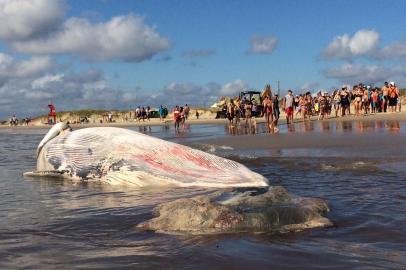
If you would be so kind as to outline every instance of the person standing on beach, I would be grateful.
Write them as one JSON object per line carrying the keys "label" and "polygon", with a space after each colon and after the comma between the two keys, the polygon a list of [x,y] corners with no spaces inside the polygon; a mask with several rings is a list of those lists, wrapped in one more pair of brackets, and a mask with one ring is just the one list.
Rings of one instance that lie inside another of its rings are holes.
{"label": "person standing on beach", "polygon": [[354,90],[354,94],[355,98],[354,101],[354,105],[355,115],[357,116],[361,116],[362,112],[362,103],[363,91],[361,87],[357,86],[356,86]]}
{"label": "person standing on beach", "polygon": [[11,126],[17,126],[18,124],[18,120],[14,114],[11,119],[9,121]]}
{"label": "person standing on beach", "polygon": [[141,117],[143,121],[145,121],[146,115],[146,111],[144,107],[142,107],[141,110]]}
{"label": "person standing on beach", "polygon": [[371,94],[371,105],[372,113],[376,113],[377,112],[378,104],[378,93],[376,88]]}
{"label": "person standing on beach", "polygon": [[246,122],[246,126],[248,125],[250,130],[251,130],[252,122],[251,123],[252,113],[252,106],[251,101],[247,100],[246,101],[244,106],[245,118]]}
{"label": "person standing on beach", "polygon": [[301,115],[303,121],[304,123],[306,115],[307,111],[307,108],[306,99],[304,95],[301,95],[299,99],[299,103]]}
{"label": "person standing on beach", "polygon": [[369,92],[367,87],[365,90],[364,88],[364,91],[362,99],[362,106],[364,110],[364,114],[368,115],[367,114],[369,113],[370,105],[370,97]]}
{"label": "person standing on beach", "polygon": [[236,126],[239,125],[240,121],[241,113],[242,115],[241,111],[242,111],[241,109],[240,100],[238,99],[234,101],[234,112],[235,124]]}
{"label": "person standing on beach", "polygon": [[273,106],[272,101],[268,95],[265,97],[263,102],[264,114],[265,119],[267,128],[272,129],[273,119]]}
{"label": "person standing on beach", "polygon": [[294,97],[292,91],[293,90],[288,90],[288,92],[283,101],[283,106],[285,109],[287,124],[293,123],[293,109]]}
{"label": "person standing on beach", "polygon": [[382,106],[382,110],[383,112],[387,112],[387,108],[389,103],[389,87],[388,82],[385,82],[384,85],[381,90],[382,92],[383,101]]}
{"label": "person standing on beach", "polygon": [[326,93],[324,92],[319,96],[318,100],[319,106],[319,113],[318,120],[322,120],[327,119],[327,102]]}
{"label": "person standing on beach", "polygon": [[164,109],[162,105],[160,105],[159,110],[160,121],[164,121],[163,120]]}
{"label": "person standing on beach", "polygon": [[300,96],[298,95],[296,95],[294,100],[294,104],[295,110],[296,111],[295,116],[299,115],[300,113],[300,109],[301,109],[299,104],[300,98]]}
{"label": "person standing on beach", "polygon": [[272,99],[273,119],[274,117],[273,126],[273,130],[274,132],[278,131],[278,122],[280,114],[279,103],[279,95],[277,94],[276,93]]}
{"label": "person standing on beach", "polygon": [[341,116],[344,117],[348,108],[350,107],[350,98],[349,93],[347,89],[347,87],[343,87],[341,93],[340,92],[341,100],[341,107],[342,111]]}
{"label": "person standing on beach", "polygon": [[180,110],[178,105],[176,105],[173,111],[173,116],[175,132],[178,132],[179,131],[180,119]]}
{"label": "person standing on beach", "polygon": [[233,127],[233,122],[235,111],[235,106],[233,100],[234,99],[230,99],[230,101],[227,105],[227,111],[226,115],[229,122],[229,127]]}
{"label": "person standing on beach", "polygon": [[187,103],[186,105],[185,103],[184,112],[185,120],[188,120],[190,112],[190,108]]}
{"label": "person standing on beach", "polygon": [[185,129],[185,112],[183,107],[180,107],[180,122],[182,129]]}
{"label": "person standing on beach", "polygon": [[338,117],[338,113],[340,109],[340,105],[341,101],[340,91],[339,90],[335,90],[337,91],[334,91],[333,96],[333,105],[335,112],[335,117]]}
{"label": "person standing on beach", "polygon": [[150,106],[147,106],[146,113],[146,117],[149,122],[150,120],[150,115],[151,111]]}
{"label": "person standing on beach", "polygon": [[390,111],[392,112],[396,112],[398,96],[399,96],[399,92],[394,82],[392,82],[390,83],[389,92],[389,103]]}
{"label": "person standing on beach", "polygon": [[135,114],[137,121],[140,121],[141,111],[140,106],[138,106],[135,111]]}
{"label": "person standing on beach", "polygon": [[310,121],[312,114],[313,116],[313,111],[314,103],[313,99],[311,95],[311,92],[307,91],[304,97],[306,106],[305,116],[307,116],[307,119]]}

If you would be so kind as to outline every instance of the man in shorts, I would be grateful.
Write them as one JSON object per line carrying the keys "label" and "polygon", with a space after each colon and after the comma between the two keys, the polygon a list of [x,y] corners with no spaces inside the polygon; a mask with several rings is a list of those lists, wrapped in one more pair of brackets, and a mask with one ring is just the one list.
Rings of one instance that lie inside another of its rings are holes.
{"label": "man in shorts", "polygon": [[386,83],[385,81],[384,85],[381,90],[382,92],[383,97],[382,110],[383,112],[387,112],[387,108],[389,104],[389,92],[390,88],[387,81]]}
{"label": "man in shorts", "polygon": [[394,82],[392,82],[390,83],[389,92],[389,103],[390,111],[392,112],[396,112],[397,107],[397,103],[399,95],[399,91]]}
{"label": "man in shorts", "polygon": [[288,90],[288,92],[286,96],[284,97],[283,104],[285,109],[287,124],[292,123],[293,123],[293,110],[294,98],[293,94],[291,90]]}

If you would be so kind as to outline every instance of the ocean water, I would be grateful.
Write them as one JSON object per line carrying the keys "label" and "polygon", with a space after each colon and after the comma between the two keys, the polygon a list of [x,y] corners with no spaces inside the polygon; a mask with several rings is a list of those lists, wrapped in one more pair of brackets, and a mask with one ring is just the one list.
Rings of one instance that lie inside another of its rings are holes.
{"label": "ocean water", "polygon": [[[47,130],[39,129],[0,129],[0,269],[279,269],[406,269],[406,145],[391,143],[406,140],[406,122],[381,121],[377,122],[323,122],[300,123],[291,127],[281,126],[279,134],[265,134],[266,129],[260,125],[254,135],[247,135],[248,130],[230,131],[227,126],[215,125],[203,125],[189,126],[180,134],[175,134],[171,126],[132,128],[150,135],[184,144],[236,160],[268,178],[272,185],[281,185],[295,195],[324,198],[332,208],[327,217],[336,225],[332,228],[314,229],[296,233],[280,234],[236,234],[200,236],[168,235],[136,230],[135,225],[152,217],[151,210],[158,203],[209,192],[204,188],[141,189],[93,184],[75,184],[68,181],[24,178],[22,174],[35,168],[35,149]],[[315,134],[328,140],[335,136],[348,136],[348,146],[298,147],[266,147],[253,143],[251,147],[240,148],[236,145],[212,144],[213,141],[239,136],[243,140],[254,140],[268,135],[270,141],[276,136],[283,137],[293,133],[300,139],[300,134]],[[382,141],[382,143],[358,143],[363,140]]]}

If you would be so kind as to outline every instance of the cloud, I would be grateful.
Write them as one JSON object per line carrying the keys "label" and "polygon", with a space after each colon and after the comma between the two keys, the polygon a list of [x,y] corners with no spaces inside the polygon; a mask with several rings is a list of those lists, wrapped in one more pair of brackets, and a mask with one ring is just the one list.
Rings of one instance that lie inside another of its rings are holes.
{"label": "cloud", "polygon": [[301,88],[300,86],[300,90],[305,91],[309,90],[313,90],[320,87],[320,84],[317,82],[307,82],[303,84]]}
{"label": "cloud", "polygon": [[377,48],[379,41],[380,36],[376,31],[372,30],[358,30],[352,37],[347,34],[341,35],[334,38],[323,52],[324,57],[328,58],[345,59],[350,59],[354,57],[372,55],[377,52]]}
{"label": "cloud", "polygon": [[248,87],[247,83],[241,80],[236,80],[234,81],[226,84],[221,88],[220,93],[222,95],[226,95],[230,96],[237,95],[242,91],[247,89]]}
{"label": "cloud", "polygon": [[40,38],[23,41],[16,41],[11,43],[12,48],[17,52],[28,54],[68,54],[77,55],[87,60],[98,61],[117,60],[131,62],[140,62],[149,59],[156,54],[169,48],[170,44],[169,40],[160,36],[153,27],[144,24],[144,18],[136,15],[129,15],[114,17],[110,20],[104,23],[92,24],[86,19],[78,18],[71,18],[64,22],[60,29],[45,38]]}
{"label": "cloud", "polygon": [[203,85],[187,82],[174,82],[169,84],[157,91],[151,91],[138,87],[130,89],[117,88],[110,85],[102,71],[94,69],[79,71],[71,71],[64,69],[63,73],[53,69],[37,76],[25,77],[10,77],[4,84],[0,85],[0,102],[1,106],[0,119],[15,114],[19,117],[34,116],[47,113],[49,101],[55,104],[58,111],[74,110],[88,108],[111,109],[133,109],[137,106],[150,106],[157,107],[162,104],[170,108],[176,104],[180,105],[189,104],[193,106],[210,106],[221,96],[228,94],[233,95],[248,85],[240,79],[223,85],[218,83],[211,82]]}
{"label": "cloud", "polygon": [[183,54],[184,57],[189,58],[205,57],[212,56],[215,52],[214,50],[208,49],[203,50],[203,49],[201,50],[193,50],[185,52]]}
{"label": "cloud", "polygon": [[377,65],[355,64],[347,63],[339,67],[325,70],[324,73],[326,77],[336,79],[343,83],[349,83],[353,84],[360,83],[381,83],[385,81],[393,80],[397,81],[405,79],[406,75],[406,67],[402,66],[391,66],[389,67],[381,65]]}
{"label": "cloud", "polygon": [[383,58],[400,57],[406,57],[406,41],[401,41],[403,42],[397,42],[389,45],[383,48],[382,49],[380,54]]}
{"label": "cloud", "polygon": [[32,78],[11,78],[0,87],[0,98],[2,105],[2,109],[0,112],[0,117],[4,118],[10,115],[18,113],[19,117],[32,116],[47,113],[47,104],[51,102],[55,103],[59,111],[64,110],[87,108],[99,108],[103,109],[120,108],[130,108],[134,99],[130,96],[135,94],[133,90],[120,90],[109,86],[104,75],[101,71],[93,70],[77,72],[70,71],[66,73],[49,73]]}
{"label": "cloud", "polygon": [[2,0],[0,3],[0,21],[2,22],[0,25],[0,38],[9,41],[27,40],[38,37],[42,37],[55,30],[55,26],[59,26],[62,18],[63,18],[66,7],[64,1],[60,0]]}
{"label": "cloud", "polygon": [[198,85],[190,82],[174,82],[167,85],[159,92],[153,96],[143,97],[140,95],[140,99],[155,106],[156,105],[165,104],[170,106],[177,105],[191,104],[193,106],[200,106],[207,107],[218,101],[219,97],[224,95],[233,96],[238,95],[238,92],[248,88],[248,84],[241,80],[235,80],[235,81],[227,83],[223,85],[213,82],[202,85]]}
{"label": "cloud", "polygon": [[12,78],[25,78],[35,76],[40,74],[52,68],[53,63],[50,57],[33,57],[27,60],[22,60],[20,61],[15,59],[11,56],[7,54],[0,53],[0,79],[5,80]]}
{"label": "cloud", "polygon": [[53,85],[62,81],[64,76],[63,74],[58,74],[54,75],[46,75],[40,78],[36,79],[31,83],[31,87],[34,89],[46,89]]}
{"label": "cloud", "polygon": [[268,54],[272,53],[275,49],[277,45],[278,41],[278,39],[272,35],[266,36],[264,36],[256,35],[252,37],[250,47],[248,51],[249,53],[254,54]]}

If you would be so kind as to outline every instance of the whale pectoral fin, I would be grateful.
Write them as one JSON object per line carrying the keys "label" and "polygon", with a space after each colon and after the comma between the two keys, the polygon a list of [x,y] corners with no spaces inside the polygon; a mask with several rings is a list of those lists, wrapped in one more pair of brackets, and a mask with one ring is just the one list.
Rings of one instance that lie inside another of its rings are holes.
{"label": "whale pectoral fin", "polygon": [[28,177],[38,177],[55,178],[65,178],[69,176],[69,172],[67,171],[62,171],[52,170],[50,171],[37,171],[27,172],[23,173],[23,176]]}

